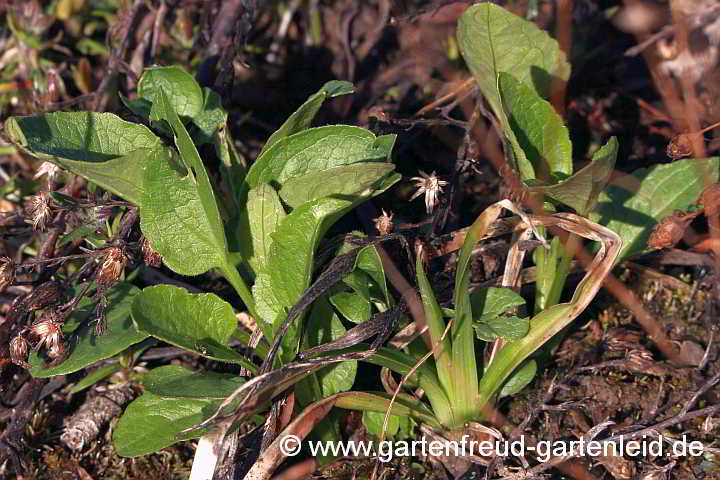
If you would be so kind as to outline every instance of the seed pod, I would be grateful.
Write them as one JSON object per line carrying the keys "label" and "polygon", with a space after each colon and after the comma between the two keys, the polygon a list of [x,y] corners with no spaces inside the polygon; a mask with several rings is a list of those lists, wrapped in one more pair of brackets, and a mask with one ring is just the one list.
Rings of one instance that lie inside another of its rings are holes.
{"label": "seed pod", "polygon": [[652,249],[672,248],[682,240],[686,229],[692,220],[699,215],[701,211],[685,214],[677,210],[670,216],[663,218],[660,223],[655,225],[648,241],[648,247]]}
{"label": "seed pod", "polygon": [[674,160],[692,155],[693,150],[692,145],[694,139],[693,136],[698,134],[683,133],[673,137],[666,149],[667,155]]}
{"label": "seed pod", "polygon": [[15,278],[15,263],[8,257],[0,256],[0,292],[4,291],[6,288],[12,284]]}
{"label": "seed pod", "polygon": [[127,263],[127,258],[120,247],[112,247],[107,249],[107,253],[105,259],[96,278],[96,282],[98,290],[103,291],[113,285],[121,276]]}
{"label": "seed pod", "polygon": [[29,345],[27,340],[21,335],[18,335],[11,340],[9,347],[11,361],[15,364],[25,368],[31,368],[27,362],[27,357],[29,349]]}
{"label": "seed pod", "polygon": [[63,291],[60,285],[56,282],[52,281],[48,281],[39,285],[22,300],[22,306],[29,312],[41,309],[49,306],[60,301]]}
{"label": "seed pod", "polygon": [[51,216],[52,212],[50,207],[49,196],[47,192],[43,192],[31,197],[27,208],[27,212],[32,221],[33,227],[36,230],[44,230]]}
{"label": "seed pod", "polygon": [[388,214],[383,208],[382,215],[378,217],[373,220],[374,224],[380,235],[388,235],[392,231],[393,227],[392,219],[394,214]]}
{"label": "seed pod", "polygon": [[149,266],[156,267],[160,267],[162,264],[162,256],[156,251],[152,247],[149,241],[146,237],[143,237],[141,245],[141,251],[144,263]]}
{"label": "seed pod", "polygon": [[30,326],[29,331],[30,335],[36,338],[38,342],[35,347],[38,350],[44,347],[48,350],[48,355],[52,358],[56,358],[64,352],[63,343],[64,337],[62,331],[62,323],[58,320],[58,316],[54,312],[50,312],[37,322]]}

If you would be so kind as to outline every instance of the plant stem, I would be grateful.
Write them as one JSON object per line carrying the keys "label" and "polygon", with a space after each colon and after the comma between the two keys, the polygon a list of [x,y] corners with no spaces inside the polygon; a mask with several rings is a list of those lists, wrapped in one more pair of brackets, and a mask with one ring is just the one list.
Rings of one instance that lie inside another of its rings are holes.
{"label": "plant stem", "polygon": [[256,321],[260,320],[256,313],[255,302],[251,292],[235,267],[228,262],[223,266],[219,268],[226,279],[233,287],[240,297],[246,306],[250,314]]}

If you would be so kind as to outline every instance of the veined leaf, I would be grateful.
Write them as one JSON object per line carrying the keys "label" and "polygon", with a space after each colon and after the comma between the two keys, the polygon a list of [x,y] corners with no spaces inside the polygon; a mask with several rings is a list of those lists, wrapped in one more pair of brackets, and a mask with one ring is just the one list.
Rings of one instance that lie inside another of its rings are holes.
{"label": "veined leaf", "polygon": [[560,49],[556,41],[533,23],[511,13],[499,6],[489,3],[482,3],[468,8],[459,19],[457,31],[458,46],[480,89],[490,105],[493,112],[500,121],[511,145],[521,174],[523,179],[536,178],[532,164],[525,156],[502,108],[502,102],[498,86],[498,79],[500,72],[507,72],[520,82],[531,88],[541,97],[548,99],[553,77],[566,81],[569,77],[570,67],[564,54]]}
{"label": "veined leaf", "polygon": [[159,100],[160,92],[164,92],[173,108],[180,117],[195,118],[203,109],[203,91],[192,75],[180,67],[176,66],[163,66],[146,68],[138,83],[137,89],[139,97],[148,101],[153,104]]}
{"label": "veined leaf", "polygon": [[623,247],[618,257],[618,262],[628,257],[641,253],[647,249],[647,241],[655,224],[675,210],[684,210],[696,202],[706,185],[717,182],[720,165],[720,158],[714,157],[703,159],[687,159],[667,164],[640,169],[608,186],[600,195],[596,210],[589,218],[619,234],[623,241]]}
{"label": "veined leaf", "polygon": [[514,78],[510,73],[500,72],[498,84],[507,118],[517,140],[527,159],[533,166],[535,177],[551,180],[560,177],[564,178],[572,173],[572,146],[570,142],[568,131],[561,118],[550,103],[539,96],[534,89]]}
{"label": "veined leaf", "polygon": [[118,455],[125,457],[135,457],[152,453],[180,441],[201,437],[208,429],[200,429],[185,433],[180,433],[198,424],[210,417],[220,404],[219,400],[179,398],[166,398],[147,393],[130,403],[114,430],[112,440]]}
{"label": "veined leaf", "polygon": [[329,196],[340,198],[374,186],[382,179],[394,171],[394,165],[389,163],[363,162],[323,170],[310,172],[303,175],[290,178],[282,185],[279,194],[283,201],[292,208],[296,208],[304,203],[324,197]]}
{"label": "veined leaf", "polygon": [[310,128],[312,121],[325,100],[344,95],[354,93],[354,88],[352,83],[345,81],[333,80],[328,82],[317,92],[311,96],[292,114],[288,118],[279,129],[272,134],[262,149],[261,154],[268,149],[275,143],[281,139]]}
{"label": "veined leaf", "polygon": [[125,121],[110,113],[76,112],[58,112],[25,117],[11,117],[6,121],[5,130],[12,140],[34,156],[48,160],[74,173],[82,176],[133,203],[140,205],[142,198],[142,182],[147,156],[163,144],[146,126]]}
{"label": "veined leaf", "polygon": [[160,285],[146,288],[136,296],[131,309],[133,319],[138,330],[166,342],[215,360],[238,363],[251,371],[256,371],[256,366],[247,360],[239,353],[228,347],[228,341],[238,325],[230,304],[213,294],[191,294],[182,288],[169,285]]}
{"label": "veined leaf", "polygon": [[511,376],[503,386],[499,393],[499,398],[512,395],[521,391],[532,381],[536,374],[537,370],[537,365],[536,361],[531,359],[520,366]]}
{"label": "veined leaf", "polygon": [[585,216],[594,210],[600,194],[605,188],[615,165],[619,146],[616,138],[612,137],[608,142],[593,155],[591,163],[565,180],[554,185],[532,187],[528,189],[532,192],[542,193],[555,200],[571,207],[579,214]]}
{"label": "veined leaf", "polygon": [[214,91],[208,88],[203,88],[202,92],[203,96],[203,103],[201,111],[192,118],[192,120],[198,130],[194,132],[193,138],[197,144],[212,143],[214,135],[217,131],[225,126],[227,121],[228,113],[223,109],[221,97]]}
{"label": "veined leaf", "polygon": [[525,336],[529,331],[530,323],[528,318],[520,318],[516,316],[496,316],[479,322],[475,322],[473,326],[478,339],[488,342],[501,338],[509,340],[516,340]]}
{"label": "veined leaf", "polygon": [[339,125],[312,128],[278,140],[258,157],[248,172],[246,179],[249,188],[253,188],[263,183],[276,183],[281,185],[291,177],[303,175],[310,172],[324,170],[338,166],[361,162],[375,161],[384,162],[388,160],[395,140],[395,135],[388,135],[377,137],[371,132],[363,128]]}
{"label": "veined leaf", "polygon": [[247,380],[236,375],[209,371],[200,371],[194,372],[178,365],[166,365],[154,369],[142,376],[141,381],[146,391],[154,395],[165,397],[223,400],[228,397]]}
{"label": "veined leaf", "polygon": [[471,293],[470,299],[473,315],[474,322],[482,322],[498,316],[526,303],[522,296],[508,288],[500,288],[490,287],[488,288],[480,288]]}
{"label": "veined leaf", "polygon": [[370,319],[372,311],[371,305],[369,299],[369,292],[366,284],[365,289],[366,296],[361,295],[355,291],[351,292],[347,291],[340,291],[330,296],[329,301],[340,313],[343,317],[352,322],[357,324],[362,323]]}
{"label": "veined leaf", "polygon": [[263,184],[250,190],[244,210],[241,212],[236,230],[236,235],[239,239],[239,245],[243,258],[247,261],[255,273],[264,270],[273,240],[271,234],[275,232],[279,225],[286,216],[284,208],[276,191],[268,184]]}
{"label": "veined leaf", "polygon": [[[107,295],[110,306],[106,311],[107,331],[104,335],[98,336],[95,332],[95,325],[87,323],[74,332],[78,337],[71,349],[71,353],[68,358],[58,365],[46,367],[42,358],[35,352],[31,353],[29,360],[32,375],[37,378],[73,373],[98,362],[118,354],[130,346],[144,340],[149,335],[136,331],[130,316],[130,309],[135,297],[139,292],[137,288],[129,284],[118,284]],[[88,310],[81,309],[72,316],[82,316],[82,320],[72,317],[67,320],[71,322],[87,320],[93,303],[87,302]]]}

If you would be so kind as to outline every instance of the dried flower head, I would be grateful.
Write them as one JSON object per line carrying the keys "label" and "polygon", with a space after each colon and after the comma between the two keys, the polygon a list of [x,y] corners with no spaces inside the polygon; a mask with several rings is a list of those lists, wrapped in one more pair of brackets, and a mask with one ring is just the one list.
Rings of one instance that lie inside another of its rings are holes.
{"label": "dried flower head", "polygon": [[373,220],[376,228],[380,235],[388,235],[392,231],[393,227],[392,219],[394,214],[389,214],[382,208],[382,215],[381,215]]}
{"label": "dried flower head", "polygon": [[699,215],[701,211],[686,214],[680,211],[676,211],[671,215],[662,219],[661,222],[655,225],[648,241],[648,247],[652,249],[672,248],[682,240],[686,229],[692,220]]}
{"label": "dried flower head", "polygon": [[30,217],[35,230],[44,230],[51,216],[52,212],[50,206],[49,196],[47,192],[43,192],[30,198],[27,212]]}
{"label": "dried flower head", "polygon": [[692,146],[694,134],[684,133],[673,137],[666,149],[667,155],[674,160],[692,155],[693,150]]}
{"label": "dried flower head", "polygon": [[56,178],[61,171],[59,167],[51,162],[45,161],[40,166],[33,177],[34,179],[38,179],[44,175],[47,175],[48,182],[50,182]]}
{"label": "dried flower head", "polygon": [[13,363],[17,365],[21,366],[25,368],[31,368],[27,362],[27,357],[29,349],[29,345],[27,340],[20,334],[12,339],[9,346],[10,358]]}
{"label": "dried flower head", "polygon": [[716,183],[706,187],[698,201],[699,204],[702,205],[707,216],[712,216],[720,213],[720,183]]}
{"label": "dried flower head", "polygon": [[38,340],[38,342],[35,348],[38,349],[45,347],[49,351],[49,355],[54,358],[52,354],[62,350],[63,337],[62,328],[62,324],[54,314],[49,314],[29,327],[30,334]]}
{"label": "dried flower head", "polygon": [[15,278],[15,263],[8,257],[0,256],[0,292],[4,291],[6,288],[12,284]]}
{"label": "dried flower head", "polygon": [[434,171],[430,174],[420,171],[420,177],[411,177],[411,180],[415,182],[416,192],[411,196],[410,201],[414,200],[422,194],[426,195],[425,196],[426,213],[431,214],[437,204],[439,193],[443,192],[443,187],[449,183],[439,179]]}
{"label": "dried flower head", "polygon": [[143,237],[141,244],[141,251],[144,263],[149,266],[156,267],[160,267],[162,264],[162,256],[156,251],[152,247],[149,241],[146,237]]}
{"label": "dried flower head", "polygon": [[127,258],[120,247],[110,247],[107,251],[105,259],[96,278],[96,282],[98,290],[105,290],[111,286],[120,278],[127,264]]}

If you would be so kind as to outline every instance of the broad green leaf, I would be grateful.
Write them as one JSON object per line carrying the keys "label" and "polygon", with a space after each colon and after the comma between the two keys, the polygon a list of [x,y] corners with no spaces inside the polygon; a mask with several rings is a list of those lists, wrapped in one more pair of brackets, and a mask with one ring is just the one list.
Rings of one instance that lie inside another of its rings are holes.
{"label": "broad green leaf", "polygon": [[262,320],[259,324],[263,330],[265,337],[269,339],[273,339],[273,331],[272,326],[277,324],[283,320],[280,317],[286,313],[284,305],[279,302],[275,296],[270,275],[265,272],[258,274],[252,287],[252,292],[253,296],[256,300],[256,308],[258,316]]}
{"label": "broad green leaf", "polygon": [[329,301],[340,313],[343,317],[352,322],[357,324],[362,323],[370,319],[371,315],[371,305],[369,299],[364,297],[356,292],[340,291],[330,296]]}
{"label": "broad green leaf", "polygon": [[219,237],[214,225],[208,217],[202,203],[198,183],[190,172],[182,167],[174,150],[167,148],[155,149],[148,158],[148,167],[145,172],[145,185],[147,194],[141,206],[141,230],[151,243],[152,247],[163,256],[164,263],[172,270],[183,275],[200,275],[211,269],[226,264],[226,254],[224,235]]}
{"label": "broad green leaf", "polygon": [[236,235],[239,239],[239,245],[244,260],[248,262],[254,272],[262,271],[265,266],[273,240],[271,234],[275,232],[281,221],[285,218],[286,214],[277,192],[268,184],[263,184],[250,190],[245,208],[240,215],[236,230]]}
{"label": "broad green leaf", "polygon": [[654,226],[663,218],[672,214],[674,210],[685,210],[696,202],[706,185],[717,182],[720,165],[720,158],[713,157],[704,159],[687,159],[637,170],[631,175],[621,178],[609,185],[600,196],[595,212],[590,215],[590,219],[616,232],[623,239],[623,246],[617,261],[647,251],[647,241]]}
{"label": "broad green leaf", "polygon": [[154,369],[142,376],[141,381],[145,391],[158,396],[180,398],[209,399],[216,399],[223,400],[228,397],[239,387],[245,383],[246,379],[232,374],[203,371],[194,372],[178,365],[166,365]]}
{"label": "broad green leaf", "polygon": [[191,294],[182,288],[169,285],[160,285],[146,288],[136,296],[131,309],[133,319],[138,330],[166,342],[215,360],[238,363],[253,372],[257,368],[237,352],[228,347],[228,341],[238,325],[230,304],[213,294]]}
{"label": "broad green leaf", "polygon": [[159,100],[160,92],[164,92],[173,108],[181,117],[194,118],[203,110],[204,98],[202,90],[191,74],[180,67],[173,66],[165,67],[150,67],[145,70],[138,83],[138,93],[139,97],[148,101],[153,104]]}
{"label": "broad green leaf", "polygon": [[500,121],[514,153],[516,162],[523,179],[537,178],[532,165],[526,157],[510,125],[502,107],[502,102],[498,86],[498,77],[501,72],[509,73],[521,83],[531,88],[542,98],[549,98],[553,78],[567,81],[570,71],[570,66],[555,40],[533,23],[511,13],[499,6],[489,3],[482,3],[468,8],[459,19],[457,31],[458,46],[480,89],[490,105],[493,112]]}
{"label": "broad green leaf", "polygon": [[371,132],[363,128],[339,125],[312,128],[278,140],[258,157],[248,172],[246,179],[249,188],[253,188],[263,183],[275,183],[282,185],[290,178],[311,172],[325,170],[335,167],[355,163],[373,161],[384,162],[388,160],[395,140],[395,135],[388,135],[377,137]]}
{"label": "broad green leaf", "polygon": [[488,342],[501,338],[509,340],[515,340],[524,337],[529,332],[530,324],[528,318],[520,318],[516,316],[498,316],[479,322],[474,323],[473,327],[478,339]]}
{"label": "broad green leaf", "polygon": [[296,208],[304,203],[324,197],[331,196],[338,198],[349,195],[373,186],[393,171],[395,167],[391,163],[363,162],[323,170],[310,172],[303,175],[290,178],[284,182],[279,193],[284,202],[292,208]]}
{"label": "broad green leaf", "polygon": [[264,146],[261,153],[268,149],[275,143],[281,139],[310,128],[312,121],[325,100],[339,96],[354,93],[354,88],[352,83],[346,81],[334,80],[326,83],[319,91],[314,94],[289,117],[277,131],[273,133]]}
{"label": "broad green leaf", "polygon": [[214,135],[217,131],[226,125],[228,114],[224,109],[222,105],[222,101],[219,95],[209,88],[203,88],[203,105],[201,111],[191,119],[198,130],[194,132],[193,137],[197,144],[212,143]]}
{"label": "broad green leaf", "polygon": [[498,83],[505,111],[511,128],[528,161],[532,164],[535,176],[539,178],[551,179],[564,178],[572,173],[572,146],[570,142],[568,131],[564,124],[562,119],[555,111],[552,105],[537,94],[534,89],[514,78],[510,73],[500,72]]}
{"label": "broad green leaf", "polygon": [[534,89],[541,98],[549,98],[553,77],[566,81],[571,70],[564,54],[555,40],[533,23],[513,14],[499,6],[489,3],[482,3],[468,8],[459,19],[457,33],[458,45],[463,56],[475,78],[480,90],[487,99],[496,115],[501,119],[502,105],[497,83],[500,72],[506,72],[522,83]]}
{"label": "broad green leaf", "polygon": [[181,432],[198,424],[209,418],[215,413],[221,402],[217,400],[178,398],[166,398],[146,393],[129,404],[113,432],[112,440],[117,454],[124,457],[135,457],[152,453],[180,441],[197,438],[206,433],[207,429],[200,429],[185,433]]}
{"label": "broad green leaf", "polygon": [[531,359],[520,366],[509,378],[502,388],[499,394],[499,398],[509,396],[519,392],[522,390],[532,381],[536,374],[537,370],[537,365],[536,361]]}
{"label": "broad green leaf", "polygon": [[60,112],[26,117],[10,117],[5,124],[5,130],[11,140],[22,147],[34,156],[49,160],[61,167],[85,178],[137,205],[141,205],[143,194],[142,181],[148,155],[163,144],[146,126],[125,121],[110,113],[76,112]]}
{"label": "broad green leaf", "polygon": [[77,339],[73,346],[69,357],[57,366],[46,367],[44,362],[35,351],[30,355],[31,373],[34,377],[48,377],[76,372],[99,361],[115,356],[130,346],[140,342],[149,336],[145,333],[138,332],[133,325],[130,315],[131,306],[139,291],[136,287],[126,284],[119,284],[110,291],[107,295],[109,306],[106,312],[107,332],[99,337],[95,332],[95,325],[87,322],[93,306],[90,302],[85,302],[68,320],[68,324],[82,321],[86,323],[76,331]]}
{"label": "broad green leaf", "polygon": [[[308,348],[326,344],[339,338],[348,333],[326,300],[324,298],[319,300],[314,304],[308,319],[305,331]],[[327,397],[333,394],[350,390],[354,384],[357,368],[357,361],[344,361],[324,368],[315,374],[319,382],[321,392],[323,397]]]}
{"label": "broad green leaf", "polygon": [[370,276],[374,280],[375,284],[379,287],[384,298],[386,306],[390,307],[393,303],[393,299],[389,291],[382,262],[375,245],[369,245],[357,254],[355,267],[356,271],[363,272]]}
{"label": "broad green leaf", "polygon": [[388,420],[387,429],[383,430],[385,415],[386,413],[370,411],[364,411],[362,419],[363,424],[369,433],[377,437],[387,436],[392,437],[398,433],[400,425],[400,418],[395,415],[390,415]]}
{"label": "broad green leaf", "polygon": [[528,189],[532,192],[543,193],[554,200],[572,207],[579,214],[585,216],[594,210],[600,194],[604,189],[614,169],[619,146],[616,138],[612,137],[609,141],[594,154],[590,163],[567,179],[554,185],[532,187]]}
{"label": "broad green leaf", "polygon": [[522,296],[508,288],[501,288],[489,287],[487,288],[480,288],[471,293],[470,298],[474,322],[481,322],[498,316],[526,303]]}

